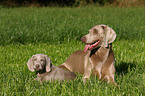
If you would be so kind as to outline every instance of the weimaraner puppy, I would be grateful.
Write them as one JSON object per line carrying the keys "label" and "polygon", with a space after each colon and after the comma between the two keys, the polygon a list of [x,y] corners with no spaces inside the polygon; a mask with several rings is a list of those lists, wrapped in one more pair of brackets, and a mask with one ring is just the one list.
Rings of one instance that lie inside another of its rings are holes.
{"label": "weimaraner puppy", "polygon": [[112,43],[115,39],[116,38],[116,34],[114,30],[108,26],[104,25],[94,25],[89,31],[89,33],[81,38],[81,41],[86,44],[84,51],[80,50],[75,52],[70,55],[64,63],[59,66],[61,68],[70,70],[72,72],[76,72],[80,73],[84,75],[84,81],[90,77],[92,71],[92,75],[96,75],[100,80],[104,80],[112,83],[116,85],[115,80],[114,82],[115,69],[114,64],[115,62],[114,53],[112,50]]}
{"label": "weimaraner puppy", "polygon": [[67,80],[74,79],[76,77],[75,73],[68,71],[62,69],[55,66],[51,64],[51,61],[49,57],[46,56],[48,55],[39,54],[35,54],[37,55],[34,55],[28,60],[27,65],[30,71],[34,72],[36,69],[37,79],[37,80],[41,82],[44,81],[49,81],[51,82],[55,80],[59,80],[60,81],[65,80],[69,81]]}

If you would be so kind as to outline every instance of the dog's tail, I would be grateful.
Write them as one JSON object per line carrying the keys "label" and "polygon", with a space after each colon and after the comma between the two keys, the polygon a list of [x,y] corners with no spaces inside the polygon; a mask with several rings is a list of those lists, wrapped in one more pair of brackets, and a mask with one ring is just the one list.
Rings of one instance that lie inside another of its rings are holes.
{"label": "dog's tail", "polygon": [[65,70],[70,71],[65,65],[65,63],[62,64],[58,66],[58,67]]}

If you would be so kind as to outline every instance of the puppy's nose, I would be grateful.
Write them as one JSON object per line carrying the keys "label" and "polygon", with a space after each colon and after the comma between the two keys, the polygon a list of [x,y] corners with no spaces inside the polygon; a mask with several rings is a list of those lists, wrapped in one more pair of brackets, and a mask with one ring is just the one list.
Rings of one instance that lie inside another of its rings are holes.
{"label": "puppy's nose", "polygon": [[36,64],[36,68],[39,68],[41,66],[38,64]]}
{"label": "puppy's nose", "polygon": [[81,39],[81,40],[84,44],[86,41],[86,37],[84,35]]}

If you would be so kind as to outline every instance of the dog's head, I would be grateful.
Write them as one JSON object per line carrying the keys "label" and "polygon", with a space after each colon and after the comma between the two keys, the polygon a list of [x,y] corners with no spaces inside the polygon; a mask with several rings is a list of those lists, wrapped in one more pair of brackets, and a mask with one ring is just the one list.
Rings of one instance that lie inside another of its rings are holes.
{"label": "dog's head", "polygon": [[[46,72],[50,72],[51,70],[51,62],[50,58],[46,55],[41,54],[38,54],[34,55],[28,60],[27,65],[30,71],[34,72],[35,70],[39,72],[43,72],[41,71],[46,70]],[[46,68],[46,69],[45,70],[45,68]]]}
{"label": "dog's head", "polygon": [[116,34],[114,30],[111,28],[105,25],[95,25],[97,26],[93,26],[89,31],[89,34],[86,35],[81,38],[81,40],[82,42],[88,44],[84,47],[86,47],[84,51],[88,50],[89,48],[91,50],[98,47],[108,47],[108,44],[112,43],[115,39],[116,38]]}

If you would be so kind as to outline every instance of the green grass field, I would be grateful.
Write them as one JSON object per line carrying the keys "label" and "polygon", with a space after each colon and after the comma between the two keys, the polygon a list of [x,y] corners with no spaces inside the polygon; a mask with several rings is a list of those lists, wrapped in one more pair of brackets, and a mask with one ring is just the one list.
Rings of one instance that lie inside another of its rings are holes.
{"label": "green grass field", "polygon": [[[10,96],[30,96],[28,95],[37,96],[59,96],[57,95],[66,96],[118,96],[145,96],[145,65],[145,31],[144,33],[145,25],[145,7],[128,8],[106,7],[93,7],[71,8],[4,8],[0,7],[0,67],[0,95],[3,96],[7,95]],[[84,50],[84,44],[80,40],[81,37],[86,34],[91,27],[99,24],[105,24],[111,27],[116,31],[117,37],[113,45],[113,49],[115,54],[116,62],[115,64],[116,70],[115,80],[119,87],[114,86],[106,82],[100,81],[96,77],[91,77],[89,81],[84,85],[82,78],[82,76],[78,74],[76,79],[68,82],[64,81],[63,83],[57,82],[45,82],[42,84],[36,81],[32,81],[36,76],[35,72],[30,72],[27,66],[27,62],[30,57],[35,54],[42,53],[48,55],[51,59],[53,64],[57,66],[64,62],[69,55],[73,52],[77,50]]]}

